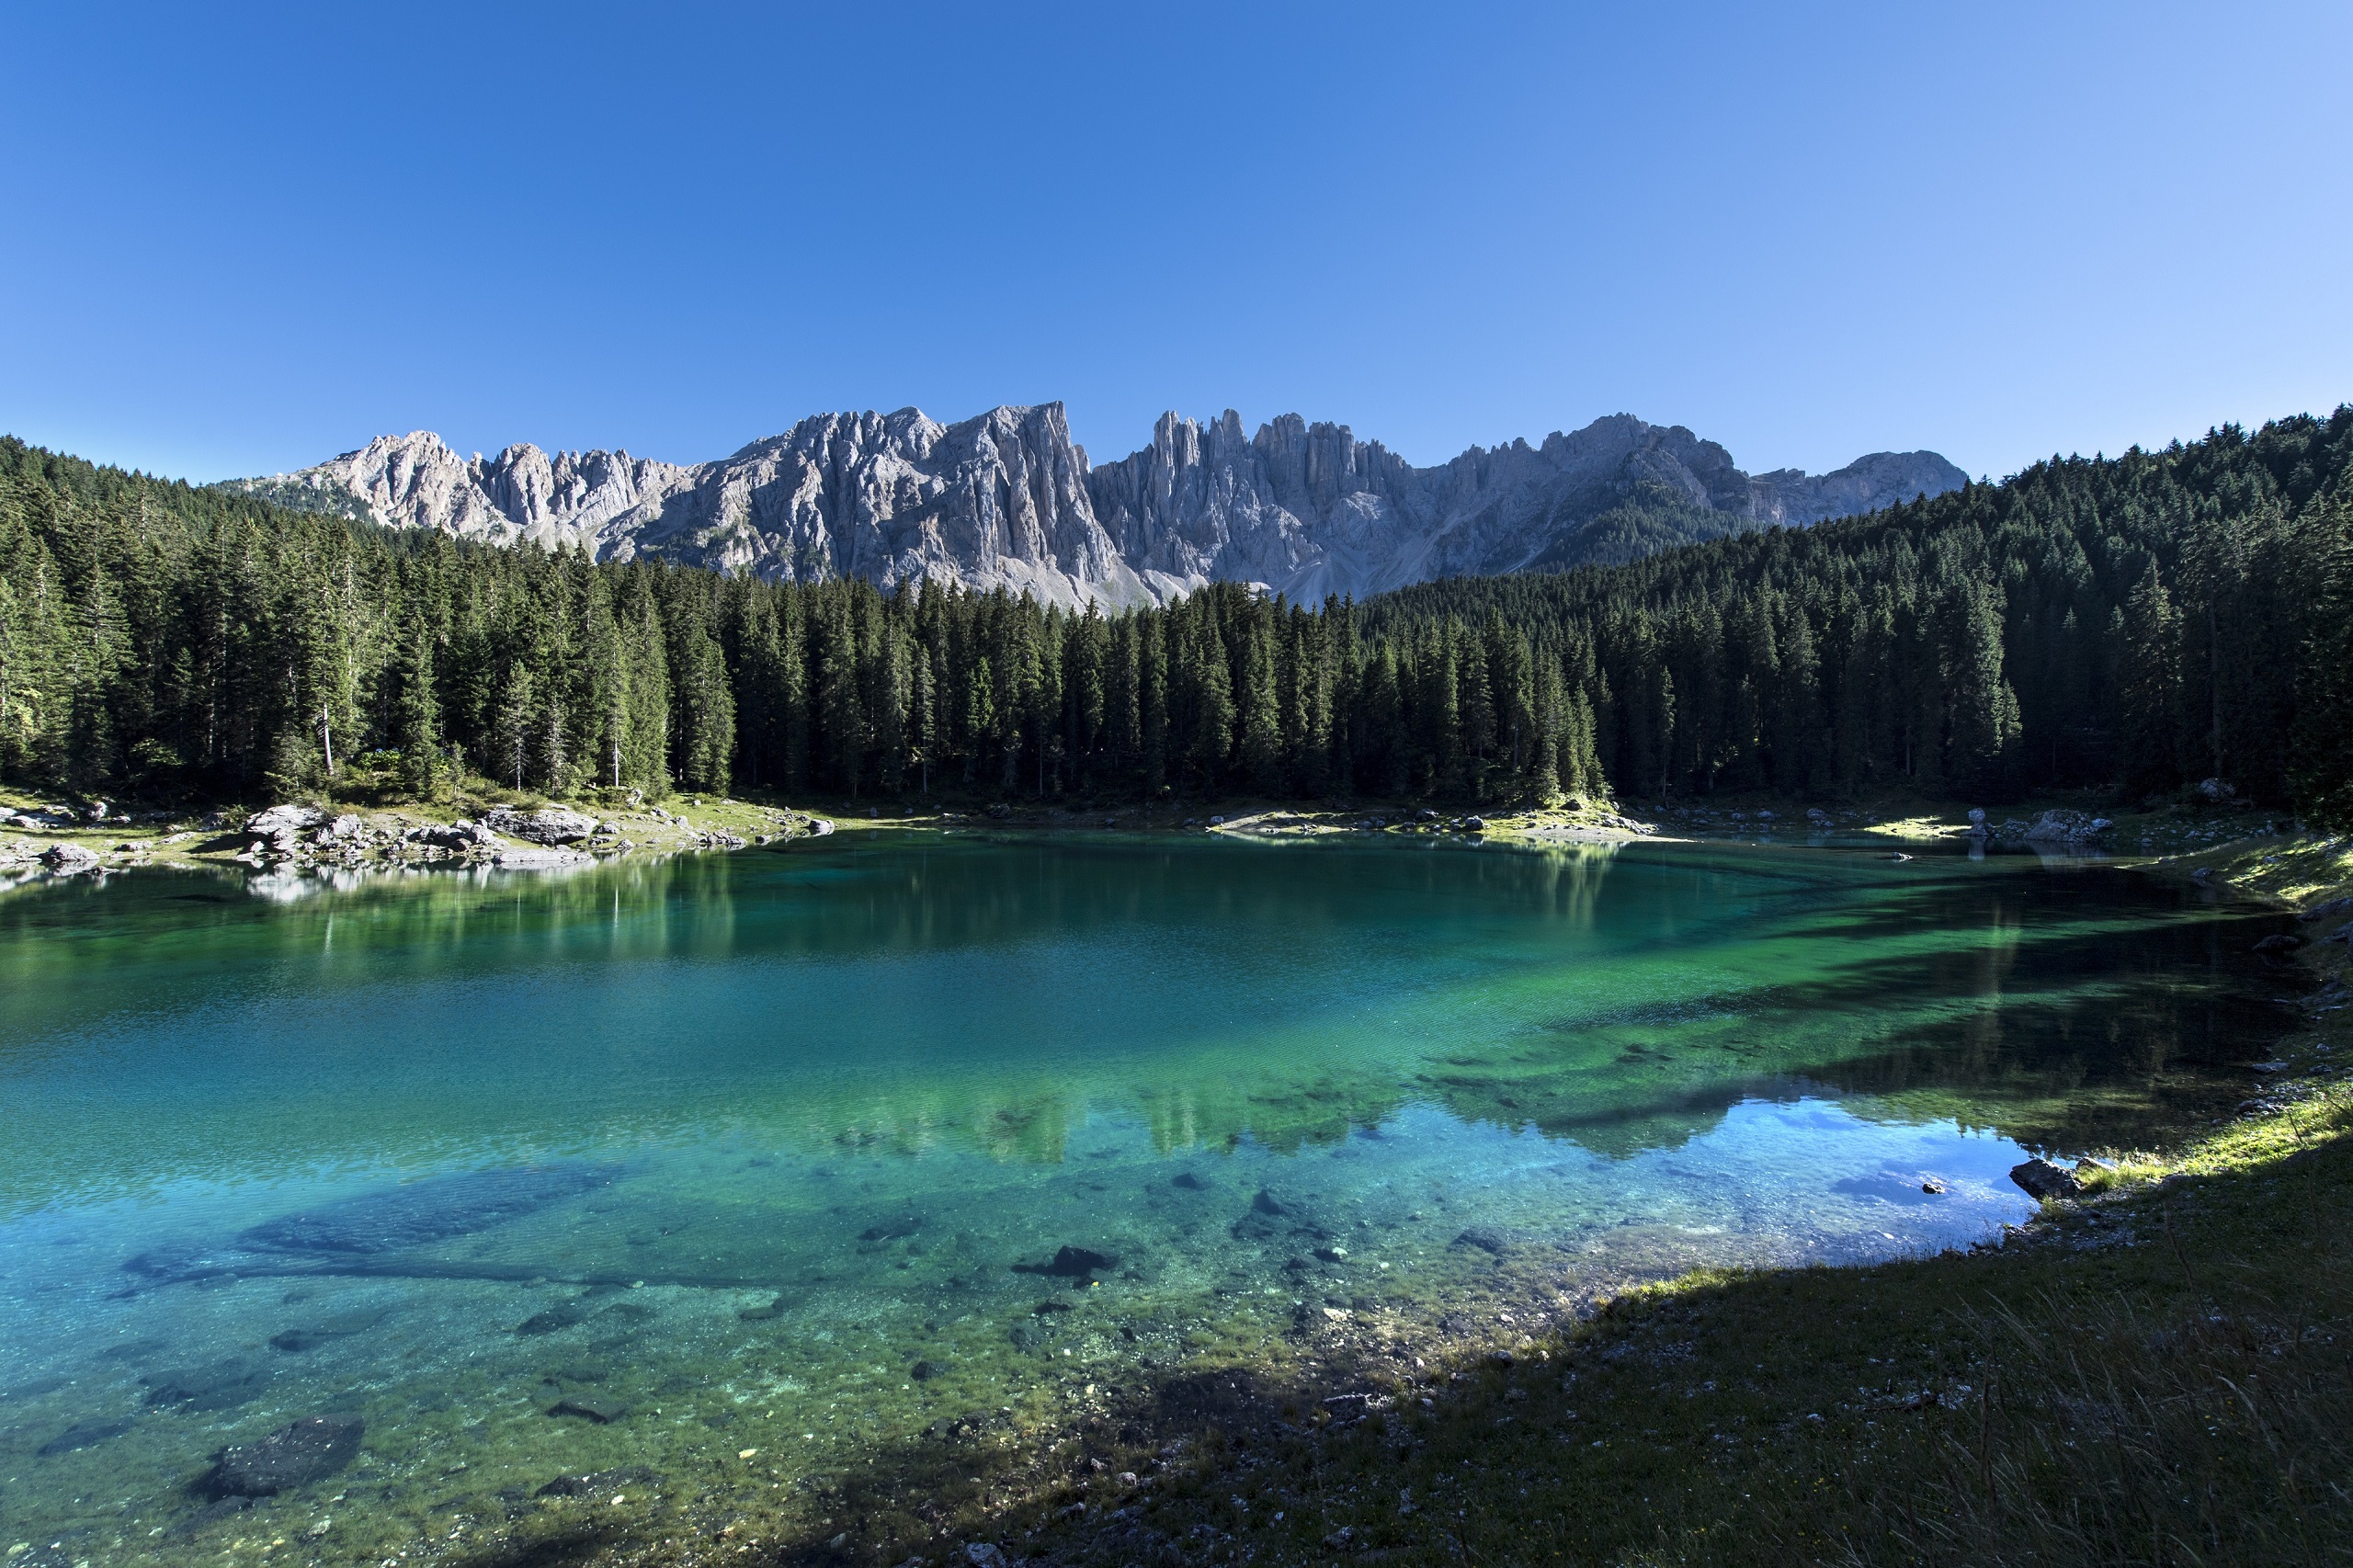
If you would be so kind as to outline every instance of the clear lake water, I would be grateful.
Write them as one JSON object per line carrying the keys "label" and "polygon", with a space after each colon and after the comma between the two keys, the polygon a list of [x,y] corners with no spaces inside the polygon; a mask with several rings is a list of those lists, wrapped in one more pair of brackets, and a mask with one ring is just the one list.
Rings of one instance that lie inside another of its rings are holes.
{"label": "clear lake water", "polygon": [[[369,1563],[419,1546],[491,1540],[561,1476],[624,1476],[774,1529],[823,1523],[824,1496],[801,1484],[961,1423],[1034,1430],[1128,1400],[1187,1369],[1395,1354],[1537,1324],[1613,1284],[1705,1266],[1863,1261],[1986,1241],[2032,1210],[2006,1173],[2028,1153],[2145,1145],[2231,1110],[2290,1017],[2254,944],[2279,917],[2110,866],[1837,847],[1096,837],[873,831],[766,850],[537,872],[255,878],[162,870],[23,885],[0,897],[0,1538],[9,1567],[220,1559]],[[255,1504],[215,1497],[213,1455],[323,1413],[359,1418],[365,1436],[335,1470]]]}

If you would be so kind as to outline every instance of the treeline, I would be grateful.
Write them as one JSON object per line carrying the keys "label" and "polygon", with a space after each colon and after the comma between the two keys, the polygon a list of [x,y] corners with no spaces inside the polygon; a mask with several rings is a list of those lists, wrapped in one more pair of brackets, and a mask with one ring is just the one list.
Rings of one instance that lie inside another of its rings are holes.
{"label": "treeline", "polygon": [[2041,786],[2168,791],[2208,778],[2332,821],[2353,813],[2353,568],[2345,506],[2353,409],[2109,460],[2054,460],[2011,480],[1817,528],[1748,534],[1606,569],[1429,584],[1361,605],[1293,606],[1221,585],[1164,609],[1080,614],[928,585],[887,594],[860,580],[801,586],[377,530],[0,443],[0,777],[52,789],[231,797],[386,778],[423,796],[461,772],[562,794],[593,787],[905,793],[942,789],[1050,797],[1158,792],[1413,796],[1464,801],[1616,794],[1645,799],[1759,788],[1824,799],[1894,787],[1996,801]]}
{"label": "treeline", "polygon": [[2241,796],[2335,822],[2353,819],[2353,407],[2324,419],[2300,417],[2109,460],[2052,459],[2011,479],[1810,529],[1767,529],[1604,570],[1429,583],[1369,602],[1358,619],[1376,641],[1444,622],[1500,617],[1562,658],[1596,707],[1599,760],[1620,790],[1644,799],[1764,788],[1819,800],[1901,786],[1929,795],[2007,801],[2030,789],[2091,787],[2142,798],[2216,778]]}
{"label": "treeline", "polygon": [[1169,608],[1106,617],[929,585],[887,595],[864,581],[781,585],[646,562],[594,564],[577,553],[474,547],[438,536],[392,533],[92,465],[0,442],[0,777],[81,791],[185,791],[218,796],[333,788],[358,763],[423,796],[458,771],[563,794],[592,787],[720,791],[739,784],[849,794],[957,789],[1036,796],[1147,791],[1489,795],[1603,793],[1590,702],[1553,659],[1497,619],[1368,642],[1345,605],[1313,612],[1221,585]]}

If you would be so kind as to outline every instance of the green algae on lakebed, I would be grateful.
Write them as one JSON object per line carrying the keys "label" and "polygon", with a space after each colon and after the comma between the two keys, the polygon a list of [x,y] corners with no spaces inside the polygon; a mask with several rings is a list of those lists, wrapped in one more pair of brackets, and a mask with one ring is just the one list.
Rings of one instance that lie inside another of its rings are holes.
{"label": "green algae on lakebed", "polygon": [[[1608,1284],[1703,1266],[1862,1260],[1968,1244],[2031,1210],[2005,1177],[2025,1142],[2056,1151],[2141,1142],[2234,1104],[2280,1022],[2278,977],[2247,951],[2277,917],[2097,866],[1707,847],[951,837],[883,831],[797,849],[529,874],[418,873],[249,891],[233,878],[162,871],[20,891],[0,904],[0,1077],[15,1134],[0,1150],[0,1517],[8,1537],[97,1560],[160,1562],[283,1537],[323,1562],[377,1561],[405,1545],[497,1536],[560,1477],[598,1476],[628,1529],[681,1507],[770,1537],[824,1526],[832,1478],[926,1433],[1008,1434],[1117,1411],[1172,1375],[1312,1352],[1322,1335],[1402,1356],[1501,1309],[1540,1316]],[[360,1415],[366,1438],[346,1469],[245,1511],[190,1494],[212,1451],[327,1411]],[[483,1170],[560,1173],[487,1203],[451,1178]],[[1051,1273],[1064,1246],[1111,1261]]]}

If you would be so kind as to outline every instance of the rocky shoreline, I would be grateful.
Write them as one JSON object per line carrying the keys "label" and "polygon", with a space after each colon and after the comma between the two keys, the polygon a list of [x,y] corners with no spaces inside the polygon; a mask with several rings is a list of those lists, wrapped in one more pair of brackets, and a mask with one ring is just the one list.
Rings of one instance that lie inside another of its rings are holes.
{"label": "rocky shoreline", "polygon": [[420,810],[332,809],[293,801],[249,813],[232,808],[196,815],[120,809],[106,801],[0,806],[0,884],[176,864],[211,865],[267,873],[461,867],[519,870],[585,865],[626,856],[745,848],[826,835],[835,829],[832,820],[802,812],[724,800],[694,816],[637,799],[598,815],[561,804],[486,804],[474,814],[429,815]]}

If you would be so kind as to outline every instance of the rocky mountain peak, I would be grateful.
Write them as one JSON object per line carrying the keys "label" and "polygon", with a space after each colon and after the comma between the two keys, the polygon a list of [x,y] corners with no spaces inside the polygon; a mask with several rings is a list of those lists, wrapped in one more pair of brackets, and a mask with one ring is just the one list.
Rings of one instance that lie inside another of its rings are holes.
{"label": "rocky mountain peak", "polygon": [[602,560],[649,556],[795,581],[858,574],[886,586],[924,578],[1011,591],[1069,606],[1163,601],[1216,579],[1257,584],[1301,599],[1370,594],[1429,579],[1626,558],[1663,544],[1780,524],[1800,526],[1957,487],[1967,477],[1935,452],[1875,453],[1824,476],[1787,469],[1750,477],[1720,444],[1621,413],[1540,441],[1472,448],[1444,464],[1421,469],[1345,426],[1284,413],[1248,434],[1233,409],[1204,424],[1172,411],[1156,420],[1147,447],[1098,466],[1071,438],[1063,403],[997,407],[946,426],[915,410],[814,415],[716,461],[680,466],[605,450],[548,453],[529,443],[463,460],[432,431],[384,437],[307,471],[236,483],[283,504],[492,541],[577,545]]}

